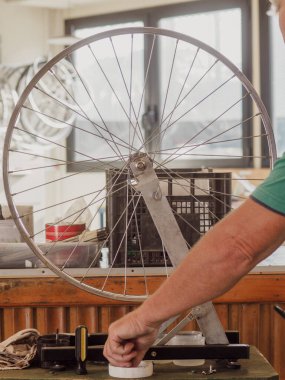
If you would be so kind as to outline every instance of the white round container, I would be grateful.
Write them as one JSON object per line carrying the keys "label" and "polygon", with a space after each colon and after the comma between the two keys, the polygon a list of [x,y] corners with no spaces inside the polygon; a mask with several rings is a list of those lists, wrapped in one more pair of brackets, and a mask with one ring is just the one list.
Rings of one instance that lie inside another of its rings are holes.
{"label": "white round container", "polygon": [[153,365],[151,361],[142,361],[139,365],[138,367],[125,368],[121,367],[111,366],[113,365],[109,364],[109,376],[116,377],[114,378],[131,379],[135,379],[148,377],[152,376],[153,372]]}
{"label": "white round container", "polygon": [[[201,332],[197,331],[187,331],[183,332],[179,332],[176,336],[169,340],[168,345],[204,345],[205,343],[205,337],[203,337]],[[204,364],[205,363],[204,359],[191,359],[187,360],[173,360],[173,364],[180,366],[200,366]]]}

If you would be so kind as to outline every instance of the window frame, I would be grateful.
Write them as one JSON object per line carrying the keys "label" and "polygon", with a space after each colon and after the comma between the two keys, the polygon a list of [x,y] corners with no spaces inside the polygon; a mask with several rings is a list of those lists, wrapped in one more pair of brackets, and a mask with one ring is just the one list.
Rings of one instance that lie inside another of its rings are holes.
{"label": "window frame", "polygon": [[[273,104],[274,100],[272,83],[274,83],[273,78],[273,73],[271,69],[274,65],[274,58],[272,52],[271,40],[271,36],[270,17],[276,17],[266,14],[270,10],[270,6],[269,2],[263,0],[259,0],[259,26],[260,48],[260,76],[261,80],[260,93],[261,98],[267,110],[270,120],[274,121],[273,114]],[[262,154],[264,155],[265,148],[265,144],[262,144]],[[276,131],[273,124],[273,133],[276,134]],[[276,158],[280,158],[279,156]]]}
{"label": "window frame", "polygon": [[[128,11],[70,19],[65,20],[65,30],[66,34],[73,34],[74,30],[84,28],[115,24],[136,21],[142,21],[145,27],[158,27],[159,20],[166,17],[177,16],[188,14],[195,14],[205,12],[210,12],[235,8],[241,8],[242,54],[242,66],[241,70],[250,81],[252,77],[252,69],[251,64],[252,60],[251,37],[251,8],[249,0],[199,0],[185,3],[167,5]],[[159,97],[157,89],[159,87],[155,84],[152,88],[148,87],[145,91],[145,106],[146,112],[156,112],[159,104]],[[67,146],[71,147],[67,151],[67,161],[70,163],[66,166],[68,172],[80,171],[80,165],[74,162],[73,152],[76,148],[75,134],[71,133],[67,140]],[[252,167],[253,164],[250,158],[235,159],[223,160],[222,167]],[[249,139],[244,139],[242,148],[244,157],[251,157],[253,150],[253,142]],[[250,101],[243,103],[242,119],[245,120],[252,112]],[[149,73],[149,77],[154,79],[149,81],[152,84],[157,83],[158,73],[158,62]],[[252,127],[252,123],[243,127],[243,134],[247,136],[251,135]],[[203,160],[203,165],[208,166],[213,166],[213,161],[209,162]],[[94,165],[94,172],[98,170]]]}

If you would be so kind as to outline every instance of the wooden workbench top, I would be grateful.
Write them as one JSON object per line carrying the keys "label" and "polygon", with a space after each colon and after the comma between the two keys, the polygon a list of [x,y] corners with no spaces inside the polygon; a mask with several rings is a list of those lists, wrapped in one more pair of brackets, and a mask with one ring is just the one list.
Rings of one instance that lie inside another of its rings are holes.
{"label": "wooden workbench top", "polygon": [[[179,367],[172,364],[154,364],[154,373],[151,378],[159,380],[187,380],[191,379],[196,380],[204,380],[208,378],[212,380],[229,379],[265,380],[266,379],[278,380],[279,376],[260,352],[255,347],[251,347],[251,352],[250,359],[246,360],[240,360],[241,365],[242,363],[241,369],[220,369],[216,373],[209,375],[202,375],[202,367]],[[7,371],[2,371],[0,375],[2,380],[80,380],[92,380],[96,379],[101,380],[109,380],[113,378],[108,375],[107,367],[103,365],[88,364],[87,366],[88,374],[83,376],[81,375],[76,375],[74,371],[54,372],[48,370],[37,368],[31,368],[23,370]]]}

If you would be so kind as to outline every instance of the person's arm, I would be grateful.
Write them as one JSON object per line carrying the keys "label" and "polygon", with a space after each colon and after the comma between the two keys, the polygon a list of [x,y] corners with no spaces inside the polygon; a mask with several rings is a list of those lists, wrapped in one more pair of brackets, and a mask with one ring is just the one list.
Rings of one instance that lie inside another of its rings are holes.
{"label": "person's arm", "polygon": [[104,349],[104,354],[111,364],[126,367],[139,364],[148,348],[154,341],[160,325],[171,317],[177,315],[190,308],[210,300],[224,293],[235,284],[259,262],[271,254],[285,239],[285,216],[270,210],[249,198],[243,205],[216,224],[192,249],[185,259],[168,280],[148,299],[136,310],[111,325],[109,329],[109,336]]}

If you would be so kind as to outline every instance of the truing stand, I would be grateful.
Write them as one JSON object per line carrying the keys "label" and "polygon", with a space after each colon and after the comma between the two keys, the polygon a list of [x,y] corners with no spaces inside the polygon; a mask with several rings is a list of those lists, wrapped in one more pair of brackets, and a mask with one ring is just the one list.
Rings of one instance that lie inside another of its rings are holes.
{"label": "truing stand", "polygon": [[[176,359],[180,360],[191,359],[195,359],[226,360],[226,365],[230,362],[239,359],[249,359],[249,345],[238,344],[239,338],[239,332],[231,331],[226,333],[227,338],[231,343],[227,345],[213,344],[209,345],[165,346],[152,346],[145,355],[144,360],[172,360]],[[58,345],[54,344],[55,336],[49,335],[40,337],[38,343],[38,358],[43,368],[48,368],[47,363],[51,366],[53,362],[62,363],[73,363],[78,366],[78,362],[83,360],[78,358],[79,342],[73,334],[59,334]],[[107,335],[102,333],[90,334],[85,342],[87,345],[83,348],[87,355],[83,355],[85,360],[99,362],[106,362],[106,358],[103,355],[103,346],[107,340]]]}
{"label": "truing stand", "polygon": [[[153,167],[151,160],[146,154],[138,153],[131,156],[129,164],[132,171],[137,182],[134,186],[136,190],[140,191],[143,197],[155,225],[172,263],[173,267],[177,267],[186,256],[188,252],[188,248],[183,237],[166,197],[162,193],[158,178]],[[217,315],[212,302],[207,302],[193,309],[191,314],[195,316],[201,331],[205,337],[207,344],[227,344],[229,343],[221,323]]]}

